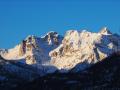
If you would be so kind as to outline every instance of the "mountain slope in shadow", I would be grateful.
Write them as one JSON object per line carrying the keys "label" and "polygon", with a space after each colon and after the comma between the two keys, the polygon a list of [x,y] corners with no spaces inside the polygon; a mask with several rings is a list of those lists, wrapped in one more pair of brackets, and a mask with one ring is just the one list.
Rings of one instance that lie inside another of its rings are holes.
{"label": "mountain slope in shadow", "polygon": [[120,56],[120,52],[117,52],[106,58],[100,62],[99,62],[87,69],[81,72],[73,73],[74,72],[64,73],[56,73],[47,75],[43,77],[41,77],[31,82],[29,82],[23,85],[21,85],[14,89],[25,90],[34,90],[32,89],[39,90],[64,90],[68,89],[70,90],[82,89],[93,89],[108,88],[106,89],[113,88],[120,88]]}

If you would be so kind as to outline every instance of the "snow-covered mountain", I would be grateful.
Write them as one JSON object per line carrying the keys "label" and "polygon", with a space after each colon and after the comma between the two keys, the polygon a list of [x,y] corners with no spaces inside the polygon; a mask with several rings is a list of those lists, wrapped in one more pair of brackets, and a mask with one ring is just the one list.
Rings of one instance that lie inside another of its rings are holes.
{"label": "snow-covered mountain", "polygon": [[[55,32],[52,31],[41,37],[39,37],[31,35],[29,36],[25,39],[19,44],[13,48],[11,49],[0,49],[0,82],[3,82],[4,84],[5,85],[9,83],[11,85],[10,83],[12,82],[17,83],[20,80],[18,79],[25,80],[32,80],[39,77],[40,76],[47,74],[45,73],[50,73],[56,71],[57,67],[56,69],[54,66],[47,64],[50,60],[49,52],[58,46],[61,42],[63,38],[63,37],[59,35]],[[17,79],[18,81],[16,81]]]}
{"label": "snow-covered mountain", "polygon": [[62,42],[59,47],[52,51],[50,53],[51,59],[52,57],[51,63],[57,67],[57,68],[62,69],[68,70],[74,68],[76,65],[77,69],[76,67],[75,71],[86,69],[84,68],[88,67],[93,64],[100,61],[114,52],[119,51],[120,49],[120,36],[115,34],[112,34],[105,26],[100,32],[96,33],[91,32],[84,30],[83,31],[71,30],[67,31],[65,36]]}
{"label": "snow-covered mountain", "polygon": [[56,32],[52,31],[41,37],[34,36],[32,35],[29,36],[25,39],[19,44],[13,48],[11,49],[6,50],[4,49],[0,49],[0,53],[3,58],[9,61],[13,61],[22,63],[25,65],[27,64],[34,68],[36,67],[40,70],[45,72],[43,73],[53,72],[57,70],[69,71],[70,69],[74,68],[75,72],[76,71],[82,70],[90,66],[95,63],[99,62],[100,61],[111,54],[117,51],[119,51],[120,47],[120,36],[116,34],[112,34],[105,26],[100,32],[96,33],[91,32],[84,30],[80,31],[76,30],[71,30],[67,31],[64,37],[60,35]]}
{"label": "snow-covered mountain", "polygon": [[58,33],[56,32],[50,31],[52,32],[49,32],[45,35],[41,37],[39,37],[31,35],[29,36],[19,44],[13,48],[11,49],[6,50],[6,51],[1,49],[1,56],[7,60],[18,60],[25,59],[26,63],[27,64],[31,64],[42,63],[46,61],[49,61],[50,60],[49,53],[49,52],[57,47],[58,47],[58,46],[61,42],[63,38],[62,36],[58,35]]}

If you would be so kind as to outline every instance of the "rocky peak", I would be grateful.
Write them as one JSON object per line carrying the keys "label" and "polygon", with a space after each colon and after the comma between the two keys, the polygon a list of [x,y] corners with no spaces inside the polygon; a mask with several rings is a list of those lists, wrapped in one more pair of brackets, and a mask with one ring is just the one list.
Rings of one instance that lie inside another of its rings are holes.
{"label": "rocky peak", "polygon": [[81,63],[87,64],[90,65],[99,61],[110,55],[111,53],[115,52],[115,51],[120,49],[119,44],[120,46],[120,36],[116,36],[111,33],[106,29],[108,28],[104,28],[101,32],[97,33],[93,33],[85,30],[81,31],[73,30],[67,31],[65,36],[63,40],[61,45],[57,48],[49,53],[49,54],[51,57],[52,58],[51,63],[60,69],[68,69],[73,68],[76,64]]}
{"label": "rocky peak", "polygon": [[32,35],[29,35],[26,39],[21,42],[19,50],[19,55],[21,56],[25,56],[26,59],[26,63],[29,64],[34,64],[35,62],[35,57],[33,52],[37,47],[37,40],[36,42],[37,37]]}
{"label": "rocky peak", "polygon": [[3,50],[0,50],[0,54],[7,60],[18,60],[25,59],[26,63],[29,64],[37,64],[45,62],[50,60],[49,53],[49,52],[57,47],[58,47],[58,44],[59,46],[63,38],[62,36],[58,35],[58,33],[52,31],[52,32],[47,33],[44,37],[38,37],[33,35],[29,35],[26,39],[22,40],[22,42],[13,48],[11,49],[9,49],[3,53]]}
{"label": "rocky peak", "polygon": [[109,28],[105,27],[104,28],[103,27],[99,33],[102,34],[113,34],[107,29]]}
{"label": "rocky peak", "polygon": [[42,37],[47,43],[48,41],[48,45],[59,45],[61,40],[63,37],[58,34],[57,32],[51,31],[47,33],[47,34]]}
{"label": "rocky peak", "polygon": [[20,54],[21,56],[25,55],[26,61],[27,64],[31,64],[40,63],[42,61],[49,60],[50,58],[48,52],[49,54],[49,51],[55,48],[59,45],[62,40],[62,38],[57,34],[59,33],[55,32],[52,31],[48,33],[44,36],[40,38],[41,37],[32,36],[34,35],[29,35],[26,39],[21,42],[20,47]]}
{"label": "rocky peak", "polygon": [[[51,31],[44,36],[42,37],[38,37],[31,35],[30,35],[25,39],[18,45],[11,49],[7,50],[7,52],[3,55],[1,56],[7,60],[18,60],[25,59],[27,64],[38,64],[40,65],[45,62],[50,62],[50,65],[52,65],[60,69],[70,69],[72,68],[79,63],[83,66],[88,66],[102,60],[103,59],[108,56],[112,53],[116,51],[120,50],[120,36],[118,35],[113,34],[108,31],[107,28],[105,28],[100,32],[96,33],[90,32],[86,30],[81,31],[75,30],[71,30],[67,31],[64,38],[56,32]],[[82,65],[84,64],[86,65]]]}

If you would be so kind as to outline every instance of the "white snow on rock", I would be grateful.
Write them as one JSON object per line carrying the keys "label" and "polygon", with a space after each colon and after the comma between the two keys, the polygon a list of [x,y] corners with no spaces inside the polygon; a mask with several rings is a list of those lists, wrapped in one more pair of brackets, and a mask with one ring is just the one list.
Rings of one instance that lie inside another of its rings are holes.
{"label": "white snow on rock", "polygon": [[24,59],[27,65],[28,64],[40,64],[45,63],[45,62],[50,60],[49,52],[57,47],[58,47],[59,44],[61,44],[61,42],[63,38],[63,37],[58,34],[57,32],[51,31],[52,32],[48,32],[45,36],[44,34],[44,37],[37,37],[33,35],[30,35],[24,40],[19,44],[13,48],[12,49],[8,49],[7,52],[3,53],[3,51],[1,48],[1,56],[5,58],[3,59],[10,60],[22,60]]}
{"label": "white snow on rock", "polygon": [[18,60],[24,58],[22,55],[22,57],[19,55],[20,45],[15,46],[14,48],[7,50],[8,51],[2,54],[2,55],[5,59],[10,60]]}
{"label": "white snow on rock", "polygon": [[[77,65],[77,67],[81,68],[81,70],[82,70],[90,65],[91,65],[99,61],[100,61],[114,52],[119,50],[120,48],[120,36],[118,35],[112,34],[105,26],[100,32],[96,33],[91,32],[84,30],[83,31],[71,30],[67,31],[65,36],[63,40],[61,45],[57,48],[49,53],[49,54],[51,57],[52,58],[51,63],[52,64],[58,68],[61,69],[69,70],[73,68]],[[83,65],[83,69],[82,67]]]}
{"label": "white snow on rock", "polygon": [[25,63],[31,65],[31,67],[36,67],[40,70],[45,72],[43,73],[52,73],[58,69],[64,72],[73,68],[77,71],[85,69],[87,67],[91,66],[91,65],[100,61],[111,54],[117,51],[119,51],[120,47],[120,36],[116,34],[112,34],[105,26],[100,32],[96,33],[90,32],[86,30],[79,31],[77,30],[71,30],[67,31],[64,37],[64,38],[56,32],[52,31],[49,32],[45,35],[41,37],[33,36],[35,35],[30,35],[19,44],[13,48],[8,50],[0,49],[0,54],[3,58],[7,60],[11,60],[18,61],[25,64]]}

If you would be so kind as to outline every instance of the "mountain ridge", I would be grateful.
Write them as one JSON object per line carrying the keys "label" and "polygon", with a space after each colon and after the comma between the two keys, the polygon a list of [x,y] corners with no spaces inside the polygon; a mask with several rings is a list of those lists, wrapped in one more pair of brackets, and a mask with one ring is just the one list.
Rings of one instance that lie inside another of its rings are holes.
{"label": "mountain ridge", "polygon": [[91,65],[100,61],[108,56],[113,53],[117,51],[119,51],[120,47],[120,36],[118,35],[116,35],[112,34],[106,27],[101,30],[101,31],[97,33],[93,33],[85,30],[81,31],[73,30],[67,31],[65,36],[63,40],[62,39],[62,44],[60,46],[49,53],[51,57],[54,60],[51,60],[54,65],[60,69],[69,69],[73,68],[76,64],[81,63],[81,67],[85,68],[86,66]]}
{"label": "mountain ridge", "polygon": [[[49,32],[43,36],[42,37],[38,37],[33,35],[30,35],[13,48],[9,49],[0,49],[0,89],[1,87],[5,88],[7,86],[6,85],[11,88],[16,87],[23,81],[26,83],[34,80],[40,77],[40,81],[45,83],[43,79],[48,79],[50,78],[50,81],[54,81],[54,76],[59,75],[57,76],[59,79],[63,86],[64,86],[64,82],[63,82],[66,75],[71,78],[75,78],[75,81],[69,81],[69,79],[66,83],[72,85],[69,83],[73,83],[72,84],[79,82],[79,81],[76,82],[76,77],[79,77],[78,75],[76,76],[75,74],[79,74],[80,72],[80,79],[82,81],[83,81],[82,77],[84,77],[84,80],[89,80],[88,78],[92,77],[93,78],[91,73],[95,73],[93,72],[100,73],[96,71],[98,69],[90,69],[97,66],[101,71],[102,65],[110,65],[109,64],[99,64],[102,62],[106,62],[106,58],[110,57],[113,53],[118,52],[120,51],[120,37],[118,34],[114,34],[112,33],[105,27],[100,31],[96,33],[85,30],[80,31],[76,30],[68,30],[65,35],[64,37],[53,31]],[[91,86],[92,81],[91,79],[90,83],[86,83],[85,85],[90,84]],[[47,86],[53,84],[48,84],[49,82],[48,80]],[[59,83],[59,80],[55,79],[58,80],[55,82]],[[116,67],[114,63],[112,66]],[[85,73],[81,74],[83,71]],[[49,75],[53,76],[49,77]],[[114,61],[113,59],[111,62]],[[89,73],[86,72],[89,71]],[[63,81],[60,80],[63,79]],[[81,84],[84,85],[84,83]],[[117,65],[120,63],[116,64]],[[106,72],[108,71],[103,71]],[[60,78],[59,76],[60,73]]]}
{"label": "mountain ridge", "polygon": [[41,37],[33,36],[35,35],[30,35],[26,38],[23,41],[13,48],[8,50],[2,49],[0,50],[1,56],[7,60],[15,60],[15,62],[19,62],[34,66],[34,67],[38,67],[38,68],[45,65],[56,67],[57,68],[50,71],[53,72],[57,69],[62,71],[68,71],[73,68],[79,63],[81,63],[81,64],[76,70],[76,71],[83,70],[88,67],[102,60],[107,57],[111,54],[117,51],[119,51],[120,47],[120,36],[116,34],[112,34],[107,28],[108,27],[104,27],[100,32],[96,33],[87,31],[88,30],[77,31],[79,30],[71,30],[67,31],[64,37],[60,35],[56,32],[52,31],[48,32],[48,33]]}

